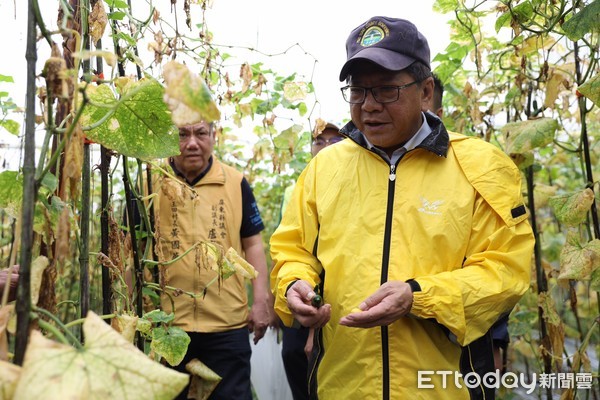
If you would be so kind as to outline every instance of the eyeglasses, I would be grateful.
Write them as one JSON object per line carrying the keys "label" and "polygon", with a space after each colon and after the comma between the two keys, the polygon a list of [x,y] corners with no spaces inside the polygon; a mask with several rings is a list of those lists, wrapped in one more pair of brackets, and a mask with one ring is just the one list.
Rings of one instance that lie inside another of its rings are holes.
{"label": "eyeglasses", "polygon": [[343,140],[345,138],[341,136],[334,136],[329,139],[326,139],[318,137],[314,139],[313,138],[312,145],[317,146],[323,146],[337,143]]}
{"label": "eyeglasses", "polygon": [[365,101],[368,90],[370,91],[377,102],[383,104],[398,101],[400,90],[404,89],[420,82],[421,81],[412,81],[414,82],[399,86],[389,86],[391,85],[373,87],[369,88],[357,86],[350,86],[350,85],[340,88],[345,101],[351,104],[361,104]]}

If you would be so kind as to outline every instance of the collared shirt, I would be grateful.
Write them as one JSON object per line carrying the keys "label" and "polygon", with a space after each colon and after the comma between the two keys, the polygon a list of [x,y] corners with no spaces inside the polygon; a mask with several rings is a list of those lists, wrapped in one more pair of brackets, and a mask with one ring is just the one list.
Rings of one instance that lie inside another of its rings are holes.
{"label": "collared shirt", "polygon": [[[254,196],[251,188],[247,180],[244,177],[241,182],[243,215],[240,235],[243,239],[249,237],[261,232],[265,227],[263,222]],[[209,159],[208,166],[195,178],[190,182],[186,180],[184,176],[176,167],[174,161],[170,158],[169,163],[175,174],[181,178],[192,187],[196,185],[210,170],[213,165],[213,155]]]}
{"label": "collared shirt", "polygon": [[392,165],[395,165],[400,158],[407,152],[415,148],[422,143],[425,138],[432,132],[432,130],[426,119],[424,114],[422,112],[422,124],[418,131],[400,148],[393,151],[391,159],[386,152],[375,146],[368,140],[364,133],[360,132],[366,144],[366,148],[377,153]]}

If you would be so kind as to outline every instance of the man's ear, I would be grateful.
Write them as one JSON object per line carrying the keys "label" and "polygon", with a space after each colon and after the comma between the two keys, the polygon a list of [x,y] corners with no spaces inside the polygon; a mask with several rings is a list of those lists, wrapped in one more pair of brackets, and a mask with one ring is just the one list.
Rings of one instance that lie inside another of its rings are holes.
{"label": "man's ear", "polygon": [[434,86],[434,82],[433,77],[428,77],[421,83],[422,97],[422,110],[429,110],[433,102]]}

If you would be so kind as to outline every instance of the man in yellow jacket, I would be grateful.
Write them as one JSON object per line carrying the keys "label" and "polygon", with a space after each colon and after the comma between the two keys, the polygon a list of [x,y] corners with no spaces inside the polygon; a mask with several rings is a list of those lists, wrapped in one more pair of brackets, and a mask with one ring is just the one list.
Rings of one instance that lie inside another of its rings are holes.
{"label": "man in yellow jacket", "polygon": [[346,43],[347,57],[339,78],[348,84],[341,90],[350,107],[352,120],[340,131],[349,138],[320,152],[301,174],[281,224],[271,238],[271,252],[275,264],[271,275],[276,311],[285,324],[318,328],[310,379],[311,396],[321,399],[490,399],[494,397],[492,344],[488,332],[493,323],[515,305],[529,287],[533,237],[521,191],[520,173],[511,160],[496,147],[481,140],[447,132],[441,120],[421,111],[434,92],[429,49],[426,39],[409,20],[375,16],[353,30]]}

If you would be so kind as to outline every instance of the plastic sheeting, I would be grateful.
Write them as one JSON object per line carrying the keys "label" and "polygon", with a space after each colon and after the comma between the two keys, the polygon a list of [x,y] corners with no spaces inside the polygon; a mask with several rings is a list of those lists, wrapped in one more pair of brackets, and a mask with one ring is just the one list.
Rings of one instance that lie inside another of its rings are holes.
{"label": "plastic sheeting", "polygon": [[282,343],[277,341],[278,333],[276,329],[268,328],[264,336],[255,346],[253,342],[254,335],[250,333],[250,341],[252,349],[251,364],[251,381],[258,399],[259,400],[292,400],[293,398],[287,380],[281,355]]}

